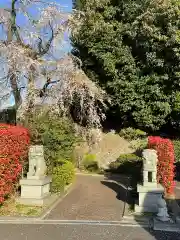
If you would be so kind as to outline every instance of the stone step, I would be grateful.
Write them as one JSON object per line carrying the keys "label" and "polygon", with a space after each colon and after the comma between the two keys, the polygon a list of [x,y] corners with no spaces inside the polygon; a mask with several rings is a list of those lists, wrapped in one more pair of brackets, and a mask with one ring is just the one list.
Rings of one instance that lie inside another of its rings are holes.
{"label": "stone step", "polygon": [[153,230],[158,231],[164,231],[164,230],[168,232],[176,232],[180,233],[180,224],[178,223],[164,222],[158,221],[155,217],[153,220]]}

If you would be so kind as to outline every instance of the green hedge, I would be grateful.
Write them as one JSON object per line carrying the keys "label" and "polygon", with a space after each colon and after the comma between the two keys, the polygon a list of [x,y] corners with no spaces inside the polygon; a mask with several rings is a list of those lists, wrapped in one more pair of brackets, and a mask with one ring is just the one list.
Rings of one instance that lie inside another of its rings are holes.
{"label": "green hedge", "polygon": [[58,192],[63,190],[66,185],[68,185],[73,182],[73,181],[75,177],[75,171],[73,163],[70,162],[65,160],[66,161],[59,161],[59,165],[53,168],[52,175],[52,191],[54,192]]}
{"label": "green hedge", "polygon": [[97,163],[96,155],[94,154],[86,154],[84,157],[84,158],[82,162],[82,167],[88,171],[93,172],[97,172],[99,170],[98,161]]}
{"label": "green hedge", "polygon": [[174,146],[175,158],[176,162],[180,162],[180,140],[178,139],[179,140],[174,140],[173,142]]}
{"label": "green hedge", "polygon": [[31,144],[40,144],[44,145],[45,158],[47,166],[48,166],[48,174],[52,174],[52,170],[58,163],[59,159],[64,160],[68,160],[74,162],[75,160],[73,157],[73,151],[75,143],[80,140],[76,137],[74,126],[72,122],[68,119],[57,116],[50,116],[46,113],[42,114],[44,115],[39,115],[35,116],[35,114],[29,123],[29,127],[31,134]]}

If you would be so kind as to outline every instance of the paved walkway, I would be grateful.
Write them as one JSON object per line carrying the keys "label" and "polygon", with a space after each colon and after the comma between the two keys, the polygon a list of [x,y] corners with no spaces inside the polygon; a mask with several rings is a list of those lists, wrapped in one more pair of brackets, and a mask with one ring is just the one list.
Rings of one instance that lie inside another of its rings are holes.
{"label": "paved walkway", "polygon": [[0,240],[30,240],[34,239],[43,240],[110,240],[108,239],[115,240],[180,240],[180,234],[173,233],[159,232],[149,232],[148,229],[140,228],[127,227],[115,226],[103,226],[95,225],[97,226],[85,225],[40,225],[30,224],[24,225],[0,224]]}
{"label": "paved walkway", "polygon": [[[120,225],[110,224],[102,221],[121,221],[125,197],[125,189],[113,182],[109,182],[102,176],[95,177],[82,175],[77,175],[77,180],[72,190],[52,211],[46,218],[50,220],[49,223],[31,223],[26,224],[25,222],[21,224],[3,223],[0,224],[0,240],[30,240],[34,239],[43,240],[107,240],[111,239],[114,240],[180,240],[180,234],[178,233],[154,231],[153,232],[140,225],[139,227],[131,227]],[[52,220],[81,220],[81,222],[65,222],[58,223]],[[103,222],[93,224],[91,223],[83,222],[83,220],[98,220]]]}
{"label": "paved walkway", "polygon": [[[116,221],[121,221],[124,205],[123,199],[125,196],[125,189],[124,189],[115,183],[104,180],[104,176],[97,176],[77,175],[76,183],[73,188],[70,192],[51,212],[45,219],[66,220],[95,220]],[[120,196],[117,198],[117,194]]]}
{"label": "paved walkway", "polygon": [[176,182],[176,186],[175,190],[176,200],[179,206],[180,206],[180,182]]}

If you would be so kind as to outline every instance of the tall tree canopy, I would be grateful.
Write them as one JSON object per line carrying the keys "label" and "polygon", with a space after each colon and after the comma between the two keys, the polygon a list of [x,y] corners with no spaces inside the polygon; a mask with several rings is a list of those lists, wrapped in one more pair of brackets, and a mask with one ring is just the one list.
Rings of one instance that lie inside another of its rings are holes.
{"label": "tall tree canopy", "polygon": [[[36,91],[38,82],[42,85],[42,81],[47,80],[45,87],[53,80],[58,84],[53,88],[49,92],[54,109],[51,104],[51,110],[66,113],[70,110],[72,105],[77,107],[79,111],[78,121],[85,120],[88,125],[99,125],[100,121],[101,112],[96,103],[97,100],[103,103],[103,92],[93,83],[89,80],[80,68],[80,64],[76,64],[79,60],[74,61],[74,57],[69,55],[63,58],[60,51],[64,46],[62,44],[64,40],[64,34],[71,31],[75,34],[78,31],[80,22],[79,19],[80,14],[76,11],[71,14],[67,13],[63,8],[54,1],[42,0],[11,0],[8,8],[0,7],[0,65],[3,66],[4,73],[0,75],[0,88],[1,104],[12,92],[14,97],[16,110],[18,110],[18,116],[22,117],[25,112],[33,110],[33,106],[36,105],[39,93]],[[22,85],[27,89],[27,96],[23,100],[20,92]],[[46,97],[45,90],[41,91],[41,97]],[[7,86],[8,90],[4,91]]]}
{"label": "tall tree canopy", "polygon": [[155,131],[168,122],[179,127],[180,107],[180,0],[125,0],[127,1],[119,0],[74,0],[74,6],[84,12],[84,17],[81,19],[82,23],[79,33],[72,34],[73,54],[79,57],[83,63],[83,69],[88,76],[94,81],[98,83],[112,97],[112,103],[111,107],[116,110],[121,122],[135,124],[140,127],[144,127]]}

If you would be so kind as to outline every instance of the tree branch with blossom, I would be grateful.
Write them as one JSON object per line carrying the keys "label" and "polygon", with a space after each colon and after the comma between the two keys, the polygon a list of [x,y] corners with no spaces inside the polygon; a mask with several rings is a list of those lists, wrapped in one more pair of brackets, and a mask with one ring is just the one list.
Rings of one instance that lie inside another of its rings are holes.
{"label": "tree branch with blossom", "polygon": [[[68,14],[63,11],[61,6],[55,3],[47,1],[29,0],[12,0],[11,9],[0,9],[0,22],[3,27],[4,39],[0,40],[0,54],[5,59],[5,63],[9,72],[7,79],[10,83],[13,95],[15,100],[15,104],[19,117],[22,117],[26,111],[33,111],[33,107],[40,94],[36,89],[36,85],[39,79],[43,82],[47,83],[42,91],[47,93],[42,96],[42,101],[49,95],[53,100],[51,110],[55,112],[62,111],[66,114],[70,109],[71,105],[75,104],[79,105],[81,115],[80,119],[86,118],[89,125],[100,125],[100,119],[104,116],[101,112],[97,104],[97,100],[103,103],[104,99],[104,92],[88,79],[82,70],[80,61],[69,55],[64,58],[58,56],[54,57],[56,50],[61,49],[62,40],[64,39],[64,32],[69,31],[74,32],[78,30],[82,20],[82,13],[78,12],[73,12],[72,14]],[[22,102],[20,87],[21,80],[26,78],[27,97]],[[28,11],[31,6],[39,13],[32,17]],[[48,84],[56,81],[56,86],[52,87],[50,91],[46,91]],[[18,14],[24,17],[23,24],[17,23],[17,18]]]}

